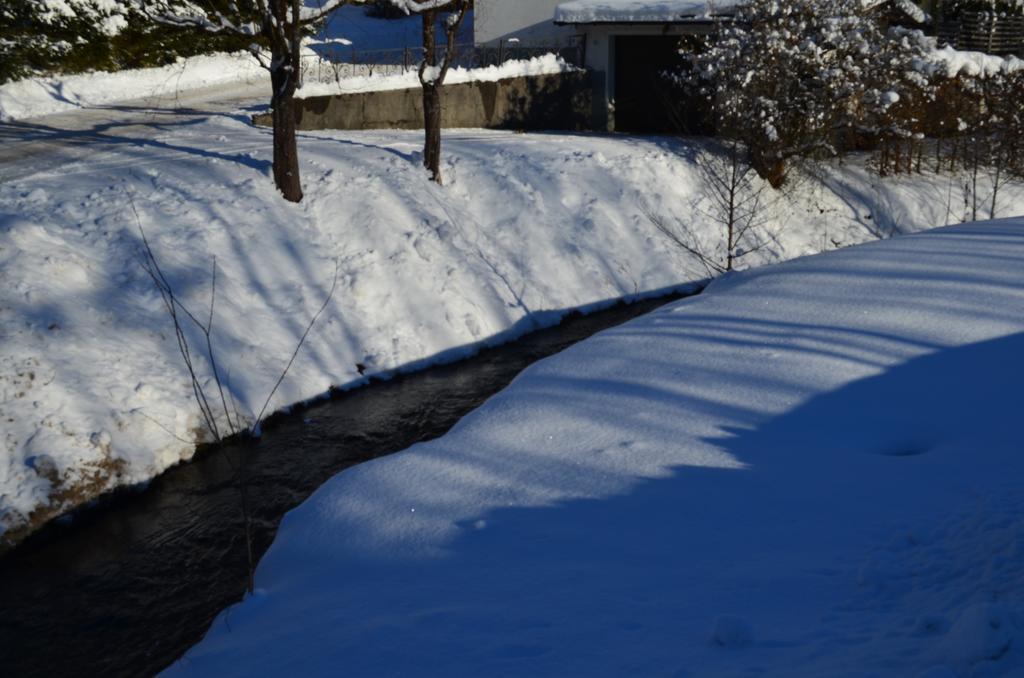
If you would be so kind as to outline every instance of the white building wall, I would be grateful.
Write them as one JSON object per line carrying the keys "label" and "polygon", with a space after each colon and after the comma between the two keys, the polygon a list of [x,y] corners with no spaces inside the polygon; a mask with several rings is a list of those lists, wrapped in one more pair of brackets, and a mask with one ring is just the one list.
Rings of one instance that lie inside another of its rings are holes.
{"label": "white building wall", "polygon": [[475,43],[479,45],[496,45],[499,41],[517,38],[523,46],[537,45],[541,46],[556,45],[577,32],[571,27],[556,26],[553,21],[555,9],[563,0],[476,0],[474,21]]}
{"label": "white building wall", "polygon": [[585,66],[592,74],[594,87],[593,96],[594,106],[593,123],[596,130],[615,131],[615,37],[620,36],[630,36],[643,35],[658,36],[707,35],[712,32],[712,26],[705,24],[615,24],[577,26],[578,31],[586,35],[585,58]]}
{"label": "white building wall", "polygon": [[548,46],[561,45],[574,36],[585,36],[585,65],[592,75],[594,102],[593,123],[596,130],[615,131],[615,37],[622,35],[649,35],[654,36],[696,34],[708,34],[712,27],[702,23],[682,24],[608,24],[555,26],[554,15],[557,6],[567,0],[476,0],[474,21],[475,41],[477,45],[496,46],[500,40],[506,42],[511,38],[517,38],[522,46]]}

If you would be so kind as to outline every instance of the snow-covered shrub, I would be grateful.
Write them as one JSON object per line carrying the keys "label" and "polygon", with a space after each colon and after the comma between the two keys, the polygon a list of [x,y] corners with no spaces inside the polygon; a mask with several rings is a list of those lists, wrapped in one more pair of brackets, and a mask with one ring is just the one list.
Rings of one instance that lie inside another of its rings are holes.
{"label": "snow-covered shrub", "polygon": [[743,266],[743,259],[778,245],[779,228],[771,227],[773,203],[766,184],[758,178],[749,162],[749,153],[738,141],[727,141],[721,144],[711,143],[697,149],[693,160],[700,182],[702,198],[693,208],[702,216],[697,229],[689,222],[657,213],[651,205],[644,203],[640,209],[668,242],[696,260],[710,279]]}
{"label": "snow-covered shrub", "polygon": [[[1024,176],[1024,142],[1024,114],[1021,109],[1021,102],[1024,95],[1024,69],[1015,73],[999,72],[988,76],[960,77],[954,79],[946,89],[952,91],[948,100],[960,102],[957,133],[946,139],[936,140],[938,165],[948,164],[950,170],[963,172],[965,189],[964,193],[972,218],[978,218],[986,206],[990,215],[996,216],[999,191],[1012,175]],[[979,176],[987,173],[992,189],[989,195],[979,195]]]}
{"label": "snow-covered shrub", "polygon": [[169,7],[168,0],[4,0],[0,9],[0,83],[41,73],[74,73],[95,70],[109,70],[171,64],[178,58],[213,51],[236,51],[249,44],[227,35],[196,36],[188,32],[153,21],[146,13]]}
{"label": "snow-covered shrub", "polygon": [[[959,52],[946,48],[932,53],[926,59],[915,64],[915,69],[925,77],[930,78],[938,93],[931,117],[932,122],[927,133],[940,139],[955,139],[967,136],[997,138],[1009,144],[1019,144],[1024,132],[1024,110],[1020,104],[1024,89],[1024,61],[1012,57],[1007,59],[971,52]],[[1013,160],[1021,161],[1018,152]]]}
{"label": "snow-covered shrub", "polygon": [[109,40],[127,25],[124,7],[113,3],[101,6],[87,0],[72,0],[61,2],[26,0],[12,0],[0,6],[0,35],[4,36],[0,48],[0,82],[22,77],[40,71],[51,70],[55,64],[95,52],[96,46]]}
{"label": "snow-covered shrub", "polygon": [[875,149],[877,169],[882,175],[923,170],[928,144],[934,142],[936,170],[970,169],[975,184],[979,167],[997,167],[1011,173],[1021,172],[1024,107],[1024,61],[936,48],[935,41],[918,31],[896,28],[884,31],[873,15],[860,4],[843,0],[753,0],[702,49],[692,53],[680,77],[706,97],[721,136],[741,141],[750,151],[752,164],[759,174],[777,187],[784,181],[791,160],[841,152],[846,149]]}
{"label": "snow-covered shrub", "polygon": [[937,98],[934,81],[913,68],[934,46],[920,31],[893,28],[874,46],[875,57],[863,76],[861,104],[852,140],[847,140],[846,148],[873,148],[877,150],[877,168],[880,174],[920,171],[923,161],[926,136]]}
{"label": "snow-covered shrub", "polygon": [[[930,165],[935,171],[961,175],[966,211],[970,218],[979,218],[985,206],[989,215],[996,215],[1001,187],[1014,176],[1024,176],[1024,108],[1020,103],[1024,98],[1024,61],[1013,58],[1006,59],[976,52],[959,52],[951,48],[935,49],[934,44],[922,43],[929,47],[925,54],[915,57],[908,70],[889,76],[891,80],[901,82],[900,99],[885,111],[877,110],[872,130],[877,156],[876,168],[883,174],[919,171]],[[990,186],[986,195],[978,195],[979,184]],[[989,174],[987,181],[978,182],[981,174]]]}
{"label": "snow-covered shrub", "polygon": [[795,157],[836,153],[836,142],[846,130],[854,129],[867,106],[886,107],[894,99],[870,77],[879,56],[879,47],[886,44],[886,37],[872,15],[859,4],[841,0],[751,0],[705,49],[691,57],[693,67],[685,77],[698,84],[712,106],[720,134],[741,140],[750,150],[753,164],[758,173],[776,187],[785,182],[789,161]]}

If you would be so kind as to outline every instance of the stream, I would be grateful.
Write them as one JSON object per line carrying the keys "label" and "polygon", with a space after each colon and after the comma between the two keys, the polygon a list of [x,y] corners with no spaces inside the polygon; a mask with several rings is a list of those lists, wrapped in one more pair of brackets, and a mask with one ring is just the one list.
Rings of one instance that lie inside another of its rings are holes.
{"label": "stream", "polygon": [[268,422],[260,440],[228,443],[198,452],[193,461],[173,467],[141,489],[122,490],[71,516],[51,523],[0,559],[0,673],[6,676],[152,675],[168,666],[201,639],[220,611],[243,598],[247,581],[246,543],[240,506],[239,468],[244,475],[252,520],[253,549],[257,559],[271,544],[282,517],[332,476],[350,466],[444,435],[456,422],[510,382],[522,369],[603,329],[615,326],[679,297],[673,296],[616,306],[586,315],[570,314],[558,326],[533,332],[511,343],[481,350],[474,358],[373,382]]}

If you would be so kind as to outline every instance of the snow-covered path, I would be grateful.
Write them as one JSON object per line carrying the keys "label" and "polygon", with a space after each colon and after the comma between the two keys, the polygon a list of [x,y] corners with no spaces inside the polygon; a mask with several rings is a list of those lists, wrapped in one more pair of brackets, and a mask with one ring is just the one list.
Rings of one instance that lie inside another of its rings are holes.
{"label": "snow-covered path", "polygon": [[167,672],[171,676],[291,675],[408,676],[883,676],[887,677],[1020,676],[1024,670],[1024,442],[1019,420],[1024,348],[1024,218],[953,227],[806,258],[718,280],[706,292],[596,336],[530,368],[441,439],[346,470],[286,517],[256,576],[257,593],[221,615],[204,641]]}
{"label": "snow-covered path", "polygon": [[[122,145],[144,147],[154,143],[157,137],[176,126],[199,124],[209,116],[230,115],[241,117],[246,110],[265,110],[269,97],[268,85],[262,82],[230,84],[152,96],[15,121],[0,122],[0,183],[35,174],[75,171],[67,165],[86,160],[91,171],[114,168],[123,156]],[[253,150],[249,141],[244,148],[213,143],[205,150],[227,153]],[[155,156],[154,160],[165,161],[166,155]]]}

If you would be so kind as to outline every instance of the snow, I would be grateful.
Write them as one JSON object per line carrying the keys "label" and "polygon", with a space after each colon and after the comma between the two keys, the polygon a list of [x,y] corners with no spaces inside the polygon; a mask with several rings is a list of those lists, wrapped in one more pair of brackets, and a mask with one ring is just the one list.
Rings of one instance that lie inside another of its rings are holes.
{"label": "snow", "polygon": [[1024,344],[1024,218],[957,226],[823,254],[725,277],[704,293],[592,338],[530,368],[444,437],[339,473],[286,518],[256,574],[257,593],[222,613],[203,641],[166,672],[168,676],[275,674],[350,675],[654,676],[1010,676],[1024,673],[1024,461],[1018,416]]}
{"label": "snow", "polygon": [[[428,182],[420,166],[420,132],[302,133],[299,147],[307,198],[299,207],[285,203],[270,189],[270,131],[249,126],[246,116],[182,114],[178,119],[159,113],[134,127],[106,122],[69,134],[58,164],[34,160],[31,142],[0,187],[0,330],[5,348],[0,364],[2,451],[0,458],[0,523],[14,525],[60,490],[89,484],[91,494],[118,484],[144,481],[193,453],[199,419],[160,299],[138,262],[139,240],[128,198],[132,196],[146,231],[181,298],[194,309],[208,307],[211,264],[216,256],[218,275],[214,345],[229,392],[244,413],[257,413],[308,319],[324,298],[339,264],[339,290],[271,405],[272,411],[324,393],[332,386],[362,384],[356,363],[373,375],[466,355],[479,343],[507,339],[535,325],[554,323],[563,310],[678,285],[706,276],[695,260],[671,248],[643,212],[680,216],[711,242],[714,232],[689,145],[667,140],[466,130],[445,133],[445,188]],[[958,218],[950,209],[959,201],[947,177],[930,175],[880,182],[859,164],[832,167],[774,208],[773,224],[785,224],[777,245],[750,258],[752,266]],[[1021,186],[1008,185],[1002,193],[1005,213],[1024,213]],[[51,127],[24,123],[20,129],[48,145],[64,137]]]}
{"label": "snow", "polygon": [[222,53],[179,59],[175,64],[156,68],[31,78],[0,84],[0,121],[9,121],[41,116],[85,107],[98,106],[145,97],[172,97],[181,92],[190,90],[242,83],[266,83],[269,89],[269,77],[252,55],[246,52],[229,54]]}
{"label": "snow", "polygon": [[[338,290],[270,405],[270,412],[379,375],[467,355],[482,344],[509,339],[533,327],[554,323],[566,310],[675,287],[706,276],[698,261],[671,246],[646,213],[680,218],[712,248],[715,230],[705,214],[712,209],[692,160],[694,146],[674,140],[462,130],[445,132],[444,188],[428,182],[421,166],[422,134],[413,131],[300,133],[299,146],[306,200],[298,206],[286,203],[272,190],[270,130],[251,127],[247,112],[128,107],[124,110],[84,110],[64,118],[85,120],[81,128],[63,132],[53,119],[15,123],[0,155],[0,409],[0,526],[16,527],[38,508],[54,513],[118,485],[143,482],[193,454],[200,420],[167,317],[139,261],[140,243],[131,203],[180,298],[193,309],[208,309],[213,258],[218,269],[214,347],[230,398],[250,417],[260,409],[310,317],[322,303],[338,268]],[[779,240],[743,261],[752,266],[958,219],[962,196],[950,177],[926,175],[879,181],[858,161],[827,167],[765,213]],[[1013,183],[1002,188],[1001,214],[1024,214],[1024,191]],[[200,376],[207,379],[209,364],[199,357]]]}
{"label": "snow", "polygon": [[45,23],[58,23],[63,19],[76,19],[88,22],[96,22],[104,35],[115,36],[128,26],[126,15],[133,7],[133,3],[127,2],[117,2],[113,0],[37,0],[35,11],[38,12],[39,19]]}
{"label": "snow", "polygon": [[[549,54],[529,59],[508,61],[498,66],[469,69],[457,67],[450,69],[445,79],[446,85],[474,82],[491,82],[510,78],[556,74],[578,70],[556,54]],[[407,71],[396,73],[379,70],[371,74],[343,78],[335,82],[315,82],[307,80],[297,93],[297,96],[306,97],[349,93],[416,88],[420,87],[418,71],[414,68]]]}
{"label": "snow", "polygon": [[686,0],[574,0],[557,5],[555,16],[555,23],[576,24],[611,22],[659,22],[683,20],[706,20],[719,15],[732,13],[741,2],[734,0],[724,0],[719,2]]}
{"label": "snow", "polygon": [[960,51],[948,46],[933,51],[925,61],[914,65],[918,71],[932,75],[938,74],[950,78],[961,76],[986,78],[1001,74],[1011,74],[1024,70],[1024,60],[1013,56],[1003,57],[987,54],[982,52]]}
{"label": "snow", "polygon": [[914,21],[919,24],[925,24],[930,18],[923,8],[913,0],[896,0],[895,6]]}
{"label": "snow", "polygon": [[[574,0],[557,5],[554,22],[563,24],[612,23],[632,23],[711,20],[716,17],[733,15],[739,7],[745,4],[744,0]],[[911,0],[897,0],[897,7],[918,23],[926,22],[928,15]],[[883,0],[859,0],[862,6],[868,8],[881,4]]]}

